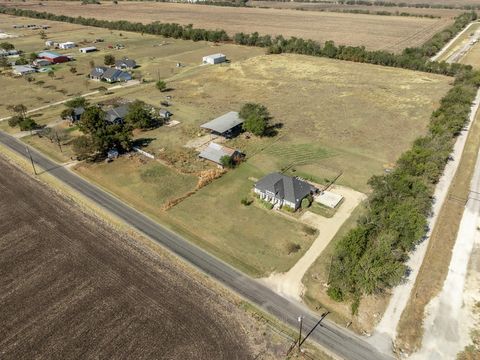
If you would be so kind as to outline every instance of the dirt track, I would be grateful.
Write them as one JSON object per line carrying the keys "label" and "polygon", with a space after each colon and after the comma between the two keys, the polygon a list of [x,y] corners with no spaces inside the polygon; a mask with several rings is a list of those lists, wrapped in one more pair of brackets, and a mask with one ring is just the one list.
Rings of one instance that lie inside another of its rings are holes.
{"label": "dirt track", "polygon": [[67,201],[25,175],[0,157],[0,310],[0,359],[44,358],[53,359],[79,358],[112,359],[126,358],[135,359],[249,359],[255,356],[239,319],[246,314],[216,293],[208,289],[166,258],[158,256],[136,241],[118,234],[99,221],[85,215]]}

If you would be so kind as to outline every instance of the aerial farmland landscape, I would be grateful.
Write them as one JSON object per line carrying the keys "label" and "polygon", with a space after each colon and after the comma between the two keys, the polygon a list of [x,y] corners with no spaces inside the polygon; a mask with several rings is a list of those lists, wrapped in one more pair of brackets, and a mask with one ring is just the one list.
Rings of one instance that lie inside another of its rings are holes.
{"label": "aerial farmland landscape", "polygon": [[369,0],[283,1],[31,1],[4,1],[0,1],[0,171],[2,225],[0,229],[0,317],[4,325],[0,333],[0,358],[285,359],[480,359],[480,272],[478,267],[480,242],[480,112],[480,29],[478,0],[378,1]]}

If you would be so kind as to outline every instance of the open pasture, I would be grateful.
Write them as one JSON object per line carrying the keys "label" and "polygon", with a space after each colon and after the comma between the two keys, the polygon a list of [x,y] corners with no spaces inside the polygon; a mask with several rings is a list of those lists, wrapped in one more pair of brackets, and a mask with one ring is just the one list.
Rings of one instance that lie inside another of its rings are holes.
{"label": "open pasture", "polygon": [[239,32],[250,33],[256,31],[261,34],[293,36],[320,41],[332,40],[339,44],[358,46],[362,45],[372,50],[385,49],[398,52],[406,47],[419,46],[450,23],[449,19],[429,19],[409,17],[385,16],[314,12],[302,12],[286,9],[236,8],[231,7],[201,6],[190,4],[139,2],[104,2],[100,5],[83,5],[79,2],[48,1],[40,5],[36,2],[4,2],[3,6],[14,6],[20,8],[72,16],[80,16],[108,20],[124,20],[147,23],[156,21],[176,23],[185,25],[192,24],[197,28],[216,29],[223,29],[232,35]]}
{"label": "open pasture", "polygon": [[398,158],[401,153],[408,148],[413,140],[425,131],[431,111],[437,107],[439,98],[449,89],[450,79],[446,77],[403,70],[296,55],[266,55],[223,66],[205,68],[200,72],[186,74],[171,82],[177,103],[187,102],[189,106],[211,111],[211,118],[231,110],[238,110],[244,102],[258,102],[267,106],[273,117],[272,123],[280,124],[278,136],[271,138],[246,138],[241,136],[231,141],[231,146],[244,150],[249,158],[247,162],[267,172],[287,167],[302,173],[307,173],[320,182],[326,177],[343,172],[340,183],[364,192],[369,190],[366,183],[371,174],[380,173]]}

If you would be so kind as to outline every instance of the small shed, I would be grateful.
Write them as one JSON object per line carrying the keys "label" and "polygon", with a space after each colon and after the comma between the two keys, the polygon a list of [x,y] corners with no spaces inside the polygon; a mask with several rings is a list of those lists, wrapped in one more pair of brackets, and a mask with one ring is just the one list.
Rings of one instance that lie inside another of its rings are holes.
{"label": "small shed", "polygon": [[118,158],[119,154],[118,150],[116,149],[110,149],[107,153],[108,160],[109,159],[114,159]]}
{"label": "small shed", "polygon": [[240,151],[212,142],[204,149],[204,150],[200,152],[199,157],[213,162],[221,166],[223,165],[221,161],[222,157],[227,156],[231,158],[238,158],[242,156],[242,154]]}
{"label": "small shed", "polygon": [[231,138],[240,132],[241,126],[243,124],[244,120],[240,118],[238,112],[231,111],[215,119],[201,125],[201,128],[209,130],[213,133],[223,136],[227,138]]}
{"label": "small shed", "polygon": [[45,42],[45,46],[49,47],[53,47],[55,43],[54,42],[53,40],[48,40]]}
{"label": "small shed", "polygon": [[79,52],[84,53],[96,52],[97,50],[97,48],[93,46],[91,46],[89,47],[80,48],[79,51]]}
{"label": "small shed", "polygon": [[160,117],[166,120],[168,120],[173,114],[169,111],[165,109],[160,109],[159,112]]}
{"label": "small shed", "polygon": [[213,64],[211,65],[222,63],[226,61],[226,57],[224,54],[218,53],[219,54],[215,54],[206,56],[203,57],[203,64]]}

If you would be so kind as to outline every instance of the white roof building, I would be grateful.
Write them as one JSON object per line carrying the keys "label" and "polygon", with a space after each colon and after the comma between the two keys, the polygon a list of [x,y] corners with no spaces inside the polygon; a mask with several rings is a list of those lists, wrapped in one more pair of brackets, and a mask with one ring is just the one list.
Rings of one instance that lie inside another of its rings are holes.
{"label": "white roof building", "polygon": [[94,52],[97,51],[97,48],[93,46],[91,46],[89,47],[80,48],[79,51],[79,52],[84,53]]}
{"label": "white roof building", "polygon": [[70,49],[75,47],[77,45],[73,42],[63,42],[65,43],[61,43],[57,46],[61,49]]}
{"label": "white roof building", "polygon": [[13,73],[16,75],[24,75],[37,72],[36,71],[36,69],[29,65],[14,65],[12,68]]}
{"label": "white roof building", "polygon": [[226,61],[226,55],[219,53],[217,54],[216,54],[205,56],[203,58],[203,64],[217,64],[222,63]]}

